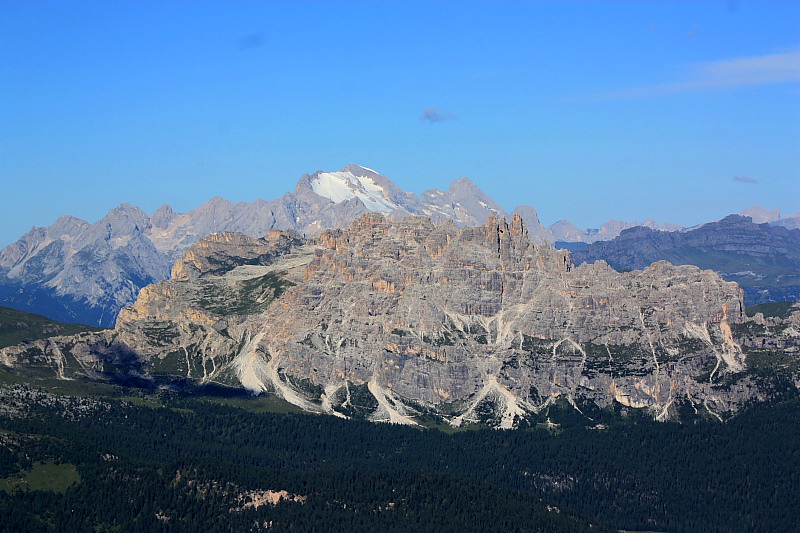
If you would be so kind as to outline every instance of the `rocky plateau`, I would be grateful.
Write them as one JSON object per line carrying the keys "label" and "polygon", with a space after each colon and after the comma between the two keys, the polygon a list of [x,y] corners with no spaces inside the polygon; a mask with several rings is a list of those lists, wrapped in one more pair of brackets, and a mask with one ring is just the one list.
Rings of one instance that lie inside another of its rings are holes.
{"label": "rocky plateau", "polygon": [[277,395],[307,411],[415,425],[431,419],[454,426],[482,423],[501,428],[517,427],[557,404],[583,412],[590,408],[641,409],[661,420],[684,417],[685,413],[723,419],[750,402],[770,399],[780,390],[800,388],[800,308],[778,318],[745,315],[742,289],[708,270],[659,262],[640,270],[618,272],[602,261],[575,267],[569,252],[532,238],[520,215],[507,220],[492,213],[483,225],[459,227],[454,221],[412,215],[397,219],[369,212],[344,227],[305,237],[297,231],[269,231],[261,239],[230,231],[211,235],[188,247],[172,269],[171,278],[145,287],[134,304],[121,310],[115,329],[31,342],[0,350],[0,363],[11,371],[44,373],[66,379],[137,379],[160,383],[190,382],[201,386],[214,384]]}

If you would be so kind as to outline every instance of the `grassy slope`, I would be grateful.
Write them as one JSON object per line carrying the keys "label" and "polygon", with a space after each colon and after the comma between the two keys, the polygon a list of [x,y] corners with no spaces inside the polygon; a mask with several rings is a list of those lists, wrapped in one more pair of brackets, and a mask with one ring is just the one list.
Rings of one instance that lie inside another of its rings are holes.
{"label": "grassy slope", "polygon": [[791,314],[796,301],[787,301],[783,302],[777,302],[767,303],[746,307],[746,314],[751,317],[759,312],[763,313],[765,317],[788,318]]}
{"label": "grassy slope", "polygon": [[40,490],[64,493],[72,485],[80,482],[80,477],[75,465],[67,463],[59,464],[50,461],[45,463],[35,463],[31,469],[18,475],[0,479],[0,490],[10,492],[17,490]]}
{"label": "grassy slope", "polygon": [[[132,405],[157,408],[166,406],[159,389],[148,390],[143,388],[129,387],[85,379],[62,380],[51,377],[33,377],[28,373],[5,370],[0,366],[0,386],[26,384],[36,389],[59,395],[100,399],[114,399],[121,400]],[[189,396],[199,401],[242,409],[251,413],[308,414],[296,406],[273,394],[264,394],[253,396],[241,390],[231,389],[227,394],[198,392]]]}
{"label": "grassy slope", "polygon": [[0,348],[15,345],[27,340],[33,340],[62,335],[71,335],[86,331],[99,331],[101,328],[80,324],[69,324],[57,322],[42,316],[6,307],[0,306]]}

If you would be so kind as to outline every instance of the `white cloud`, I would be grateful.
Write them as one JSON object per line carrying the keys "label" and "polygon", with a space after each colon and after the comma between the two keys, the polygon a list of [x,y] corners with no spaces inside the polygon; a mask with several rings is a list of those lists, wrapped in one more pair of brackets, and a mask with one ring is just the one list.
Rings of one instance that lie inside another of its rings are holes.
{"label": "white cloud", "polygon": [[603,99],[649,97],[697,91],[718,90],[740,87],[787,83],[800,81],[800,50],[759,56],[745,57],[699,64],[690,66],[684,80],[671,83],[641,87],[599,95]]}

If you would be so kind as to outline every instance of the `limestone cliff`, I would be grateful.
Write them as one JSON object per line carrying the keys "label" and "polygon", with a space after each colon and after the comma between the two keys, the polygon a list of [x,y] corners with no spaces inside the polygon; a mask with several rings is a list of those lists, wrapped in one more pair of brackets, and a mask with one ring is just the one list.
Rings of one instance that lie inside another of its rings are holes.
{"label": "limestone cliff", "polygon": [[[414,215],[428,215],[436,221],[452,220],[459,226],[480,224],[491,213],[504,214],[503,209],[467,178],[455,180],[447,191],[431,190],[419,196],[402,190],[388,178],[370,169],[356,165],[349,165],[337,172],[318,171],[301,177],[294,191],[270,201],[234,202],[216,197],[187,213],[175,213],[169,205],[160,206],[149,218],[141,209],[125,204],[111,210],[106,217],[93,224],[70,216],[61,217],[49,228],[34,228],[16,242],[0,250],[0,303],[64,321],[113,326],[120,309],[134,302],[141,287],[169,277],[170,267],[187,247],[207,235],[233,232],[255,237],[266,235],[271,229],[290,230],[309,235],[316,234],[325,229],[346,227],[350,221],[370,211],[380,212],[395,220]],[[549,232],[540,224],[533,208],[523,208],[523,213],[536,238],[553,242]]]}
{"label": "limestone cliff", "polygon": [[709,271],[661,262],[639,271],[619,273],[602,262],[574,267],[569,252],[532,241],[520,216],[508,221],[491,215],[483,226],[459,228],[451,221],[436,225],[427,217],[406,217],[397,221],[373,212],[353,221],[346,229],[328,230],[311,239],[274,231],[262,240],[228,233],[207,237],[189,248],[173,270],[173,278],[145,288],[134,305],[121,313],[115,331],[42,341],[1,351],[6,366],[51,365],[63,377],[116,371],[126,363],[141,377],[178,376],[276,394],[309,411],[413,424],[423,415],[434,415],[455,426],[479,421],[506,428],[554,404],[643,407],[662,420],[673,416],[680,405],[720,418],[748,401],[768,398],[771,389],[748,359],[753,353],[758,371],[771,367],[771,350],[756,345],[765,338],[780,340],[785,377],[797,387],[798,340],[793,325],[782,322],[769,331],[752,331],[758,324],[744,315],[741,288]]}

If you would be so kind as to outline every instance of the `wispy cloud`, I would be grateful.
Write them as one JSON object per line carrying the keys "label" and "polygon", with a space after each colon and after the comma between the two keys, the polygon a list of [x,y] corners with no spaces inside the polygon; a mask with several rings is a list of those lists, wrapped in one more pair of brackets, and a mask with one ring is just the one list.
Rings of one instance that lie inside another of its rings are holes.
{"label": "wispy cloud", "polygon": [[664,84],[640,87],[597,95],[597,99],[638,98],[659,96],[698,91],[720,90],[740,87],[766,85],[800,81],[800,50],[732,59],[698,64],[689,66],[683,80]]}
{"label": "wispy cloud", "polygon": [[696,23],[688,33],[687,31],[687,37],[693,37],[697,35],[699,30],[698,24],[697,26]]}
{"label": "wispy cloud", "polygon": [[732,179],[737,182],[743,183],[754,184],[759,182],[755,179],[748,176],[737,176]]}
{"label": "wispy cloud", "polygon": [[261,32],[247,35],[237,40],[236,45],[237,49],[242,50],[246,50],[256,48],[262,45],[264,40],[263,35]]}
{"label": "wispy cloud", "polygon": [[425,123],[432,124],[440,122],[447,120],[454,120],[458,118],[448,111],[434,108],[425,108],[419,118],[420,121]]}

